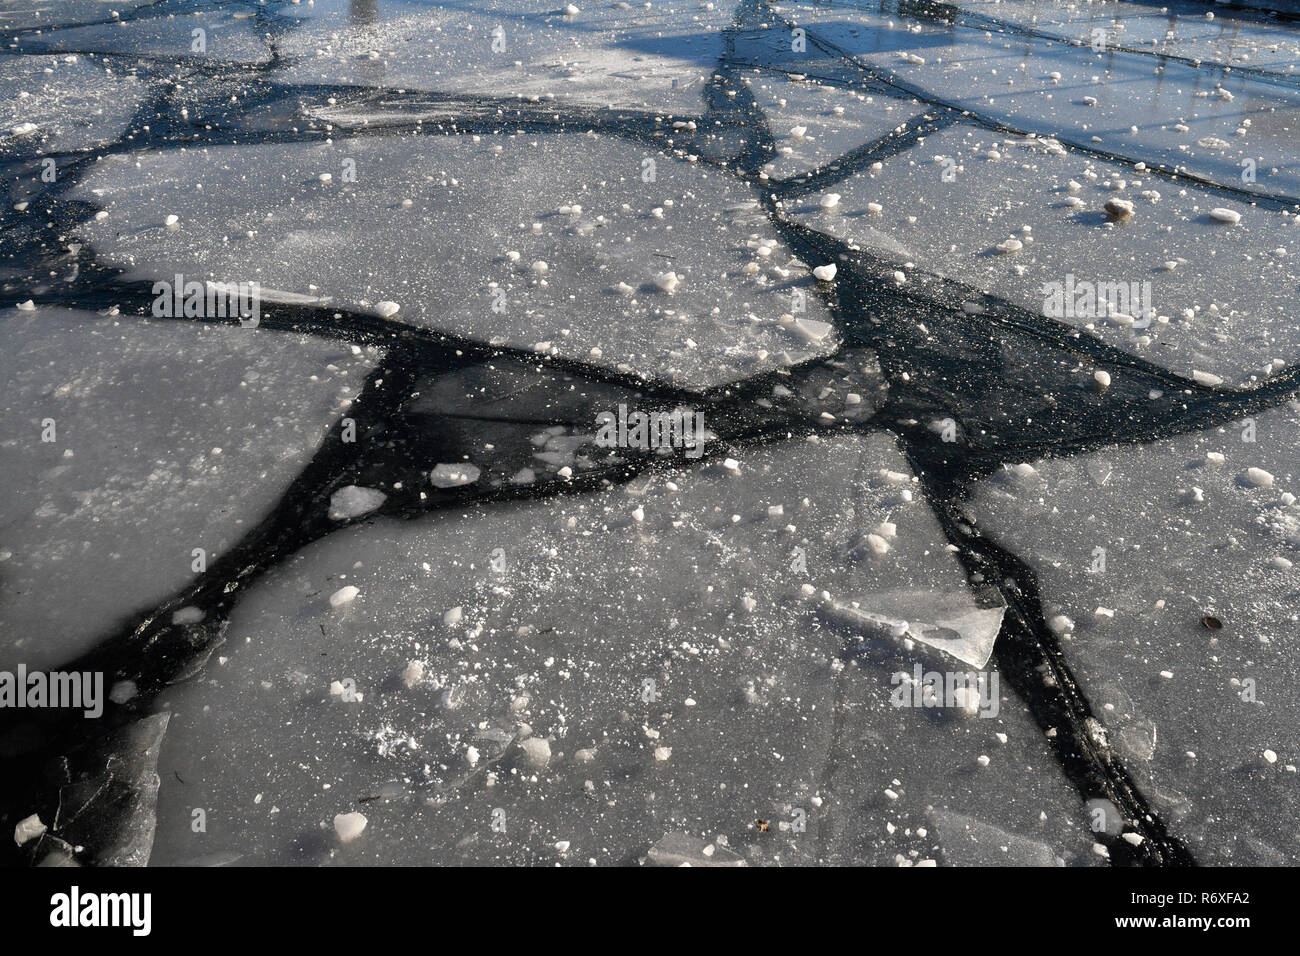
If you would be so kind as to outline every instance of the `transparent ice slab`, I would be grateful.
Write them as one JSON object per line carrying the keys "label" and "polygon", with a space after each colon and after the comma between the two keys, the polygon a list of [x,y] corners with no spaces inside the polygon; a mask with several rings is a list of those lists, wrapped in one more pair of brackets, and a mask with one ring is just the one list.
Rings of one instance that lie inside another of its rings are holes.
{"label": "transparent ice slab", "polygon": [[1225,75],[1179,62],[1112,50],[1101,53],[1053,40],[998,34],[896,14],[884,15],[868,10],[802,3],[781,6],[785,17],[807,31],[810,49],[813,39],[830,43],[835,53],[850,56],[896,89],[940,101],[1024,132],[1052,136],[1080,146],[1224,183],[1243,184],[1243,159],[1255,162],[1255,180],[1249,188],[1267,195],[1300,196],[1300,168],[1291,163],[1300,117],[1300,89],[1236,72]]}
{"label": "transparent ice slab", "polygon": [[[1251,387],[1300,357],[1300,335],[1292,318],[1299,281],[1296,253],[1300,219],[1190,182],[1175,182],[1065,150],[1051,140],[1006,136],[961,123],[928,136],[910,151],[885,159],[880,170],[865,168],[817,193],[789,201],[785,212],[794,220],[873,252],[909,272],[908,260],[921,272],[943,275],[1095,334],[1104,341],[1186,377],[1197,371],[1213,374],[1231,386]],[[1065,295],[1077,306],[1085,287],[1123,286],[1115,308],[1063,308]],[[1107,202],[1118,199],[1134,204],[1130,219],[1115,222],[1105,210]],[[1236,226],[1213,220],[1209,212],[1222,207],[1242,216]],[[835,208],[823,209],[819,199],[831,191],[841,196]],[[1009,239],[1020,245],[1015,251],[1002,251]],[[1152,315],[1137,314],[1149,302]]]}
{"label": "transparent ice slab", "polygon": [[125,17],[113,20],[107,12],[101,21],[81,25],[69,23],[56,28],[24,33],[17,42],[17,48],[24,53],[48,53],[107,54],[155,59],[167,62],[205,64],[252,64],[269,62],[273,54],[253,8],[239,4],[205,5],[182,6],[166,15]]}
{"label": "transparent ice slab", "polygon": [[[722,173],[605,135],[517,135],[470,137],[412,136],[136,154],[105,159],[72,194],[105,209],[107,218],[85,222],[77,230],[103,260],[125,267],[132,278],[154,279],[189,273],[306,295],[329,296],[338,305],[368,311],[387,303],[401,307],[391,321],[580,360],[700,389],[830,352],[837,339],[810,273],[778,238],[750,189]],[[780,319],[802,305],[804,328]]]}
{"label": "transparent ice slab", "polygon": [[1294,820],[1298,805],[1296,727],[1300,714],[1293,689],[1299,679],[1296,600],[1300,593],[1300,512],[1294,498],[1300,481],[1300,407],[1292,403],[1240,422],[1146,445],[1107,448],[1081,458],[1038,461],[1032,480],[996,475],[975,499],[974,510],[985,533],[1020,553],[1037,575],[1048,623],[1064,634],[1063,649],[1116,752],[1174,833],[1187,841],[1198,859],[1215,864],[1295,864],[1300,855]]}
{"label": "transparent ice slab", "polygon": [[0,377],[4,382],[0,467],[8,490],[0,508],[0,669],[23,663],[31,670],[52,668],[106,637],[127,615],[148,608],[194,577],[195,548],[203,549],[208,564],[246,533],[270,508],[322,442],[327,428],[360,388],[378,353],[288,334],[111,317],[42,306],[33,312],[10,310],[0,316]]}
{"label": "transparent ice slab", "polygon": [[775,154],[762,170],[772,179],[781,180],[825,166],[888,134],[904,131],[924,110],[915,103],[819,83],[814,80],[793,80],[780,75],[756,73],[745,77],[746,86],[760,109],[775,140]]}
{"label": "transparent ice slab", "polygon": [[962,0],[951,5],[960,11],[1091,46],[1099,37],[1107,45],[1240,68],[1248,68],[1288,75],[1300,72],[1300,44],[1293,29],[1264,20],[1256,13],[1243,14],[1242,8],[1219,4],[1210,9],[1203,3],[1174,2],[1164,6],[1121,0],[1079,3],[1072,0],[1034,0],[1030,2],[1005,2],[1001,0]]}
{"label": "transparent ice slab", "polygon": [[0,156],[23,153],[29,150],[51,153],[91,148],[118,139],[145,95],[145,84],[131,75],[120,75],[87,58],[71,55],[64,57],[36,56],[0,56]]}
{"label": "transparent ice slab", "polygon": [[581,5],[577,13],[566,15],[563,3],[526,10],[507,0],[470,4],[385,3],[320,0],[311,8],[297,7],[284,15],[298,21],[276,39],[288,63],[275,77],[288,83],[378,86],[497,97],[553,100],[558,104],[631,107],[685,113],[699,111],[701,93],[723,51],[722,31],[732,18],[731,3],[700,4],[687,11],[622,3]]}

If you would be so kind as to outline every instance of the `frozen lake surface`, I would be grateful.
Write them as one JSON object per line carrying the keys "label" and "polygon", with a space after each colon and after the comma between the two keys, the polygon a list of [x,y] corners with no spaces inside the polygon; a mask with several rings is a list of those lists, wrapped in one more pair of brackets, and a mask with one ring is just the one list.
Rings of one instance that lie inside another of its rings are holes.
{"label": "frozen lake surface", "polygon": [[103,714],[0,700],[4,862],[91,865],[1266,865],[1300,865],[1300,567],[1300,6],[1289,2],[778,2],[731,0],[584,4],[399,0],[0,0],[0,477],[0,671],[103,674]]}

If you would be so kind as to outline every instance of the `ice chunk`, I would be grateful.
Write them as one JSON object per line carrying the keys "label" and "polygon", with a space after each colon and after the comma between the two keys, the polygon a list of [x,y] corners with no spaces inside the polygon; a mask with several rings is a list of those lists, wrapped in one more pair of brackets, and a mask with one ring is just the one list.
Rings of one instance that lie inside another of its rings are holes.
{"label": "ice chunk", "polygon": [[387,495],[377,489],[348,485],[333,493],[330,500],[329,517],[336,521],[348,520],[374,511],[381,507],[387,499]]}
{"label": "ice chunk", "polygon": [[21,820],[15,825],[14,834],[15,843],[20,846],[43,835],[47,829],[46,825],[42,822],[38,814],[33,814]]}
{"label": "ice chunk", "polygon": [[363,814],[355,811],[334,815],[333,824],[335,832],[342,843],[346,844],[351,842],[361,835],[368,825],[368,818]]}
{"label": "ice chunk", "polygon": [[437,488],[450,488],[470,484],[478,480],[480,473],[480,469],[472,464],[448,464],[440,463],[431,471],[430,476],[431,483]]}

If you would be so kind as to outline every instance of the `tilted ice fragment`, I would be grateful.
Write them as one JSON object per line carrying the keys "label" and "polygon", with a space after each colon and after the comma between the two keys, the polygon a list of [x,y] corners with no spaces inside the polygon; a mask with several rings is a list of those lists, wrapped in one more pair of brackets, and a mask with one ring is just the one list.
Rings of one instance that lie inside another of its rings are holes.
{"label": "tilted ice fragment", "polygon": [[79,748],[59,758],[59,775],[66,775],[69,781],[57,789],[51,831],[99,866],[145,866],[149,863],[156,831],[156,800],[160,782],[157,767],[160,746],[169,726],[170,714],[165,712],[147,716],[101,735],[90,735]]}
{"label": "tilted ice fragment", "polygon": [[946,810],[931,810],[928,815],[936,831],[945,863],[957,866],[1002,866],[1055,867],[1065,865],[1051,847],[1035,839],[1004,831],[970,816]]}
{"label": "tilted ice fragment", "polygon": [[829,618],[867,634],[874,634],[895,639],[910,638],[937,649],[977,668],[984,668],[990,660],[1006,607],[980,608],[968,595],[958,592],[934,594],[922,591],[894,591],[859,596],[846,595],[833,601],[823,613]]}

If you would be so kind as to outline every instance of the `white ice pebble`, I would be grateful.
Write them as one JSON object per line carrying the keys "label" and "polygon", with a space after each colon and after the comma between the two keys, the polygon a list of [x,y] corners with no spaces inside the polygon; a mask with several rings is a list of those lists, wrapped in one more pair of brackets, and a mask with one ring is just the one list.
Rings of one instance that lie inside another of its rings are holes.
{"label": "white ice pebble", "polygon": [[542,738],[530,737],[520,742],[519,746],[526,763],[531,769],[540,771],[546,768],[551,758],[551,750],[549,742]]}
{"label": "white ice pebble", "polygon": [[1221,377],[1210,373],[1197,370],[1193,370],[1192,375],[1193,380],[1199,384],[1204,386],[1213,387],[1220,385],[1223,380]]}
{"label": "white ice pebble", "polygon": [[353,841],[364,831],[368,823],[367,818],[361,813],[356,811],[336,815],[333,820],[334,829],[340,841],[345,844]]}
{"label": "white ice pebble", "polygon": [[348,485],[334,492],[330,499],[329,516],[332,520],[346,520],[366,514],[379,508],[387,498],[386,494],[378,490],[354,485]]}
{"label": "white ice pebble", "polygon": [[874,555],[878,557],[885,555],[890,549],[890,545],[884,538],[877,534],[872,533],[867,535],[865,539],[865,543]]}
{"label": "white ice pebble", "polygon": [[820,207],[824,209],[831,209],[837,207],[842,197],[840,193],[829,193],[822,196],[819,202]]}
{"label": "white ice pebble", "polygon": [[206,617],[205,613],[201,608],[191,605],[179,609],[172,614],[172,623],[175,625],[181,625],[196,624],[202,621]]}
{"label": "white ice pebble", "polygon": [[1134,213],[1135,208],[1133,203],[1129,200],[1117,199],[1108,199],[1104,205],[1105,211],[1111,218],[1121,220],[1130,218]]}
{"label": "white ice pebble", "polygon": [[444,612],[443,619],[444,626],[449,627],[453,627],[459,624],[463,619],[463,606],[458,605]]}
{"label": "white ice pebble", "polygon": [[41,836],[46,832],[47,828],[37,814],[33,814],[17,822],[14,831],[14,840],[17,845],[21,846],[33,839]]}
{"label": "white ice pebble", "polygon": [[478,480],[481,470],[476,466],[466,463],[452,464],[438,463],[430,474],[430,481],[437,488],[450,488],[470,484]]}
{"label": "white ice pebble", "polygon": [[421,661],[417,660],[413,660],[408,663],[403,671],[401,679],[403,683],[408,689],[412,689],[421,683],[425,678],[426,671],[425,664]]}
{"label": "white ice pebble", "polygon": [[837,273],[837,266],[832,263],[814,267],[813,274],[816,279],[827,282],[833,281]]}
{"label": "white ice pebble", "polygon": [[1245,480],[1254,487],[1266,488],[1274,486],[1274,475],[1258,467],[1249,467],[1245,474]]}
{"label": "white ice pebble", "polygon": [[656,287],[661,291],[668,294],[672,294],[676,289],[681,281],[681,277],[673,271],[656,274],[653,281]]}
{"label": "white ice pebble", "polygon": [[331,608],[337,609],[350,604],[356,599],[360,592],[356,586],[348,585],[339,589],[330,595],[329,602]]}
{"label": "white ice pebble", "polygon": [[1051,631],[1059,636],[1062,636],[1072,632],[1075,626],[1075,622],[1067,616],[1063,614],[1057,614],[1048,621],[1048,626]]}
{"label": "white ice pebble", "polygon": [[1023,249],[1023,243],[1018,239],[1012,237],[1001,242],[996,245],[996,250],[1001,254],[1012,254]]}
{"label": "white ice pebble", "polygon": [[1237,211],[1221,207],[1216,207],[1210,211],[1209,215],[1211,219],[1217,222],[1228,224],[1235,224],[1239,223],[1242,217]]}
{"label": "white ice pebble", "polygon": [[397,313],[401,309],[397,302],[385,300],[376,304],[374,308],[375,313],[381,317],[387,318]]}

